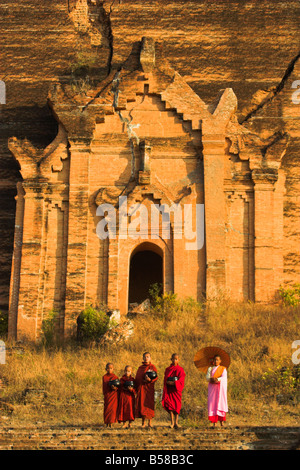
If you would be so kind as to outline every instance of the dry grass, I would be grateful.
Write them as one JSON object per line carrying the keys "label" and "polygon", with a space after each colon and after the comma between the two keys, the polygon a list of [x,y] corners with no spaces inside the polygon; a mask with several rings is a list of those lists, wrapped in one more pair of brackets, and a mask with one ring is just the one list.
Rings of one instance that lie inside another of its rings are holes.
{"label": "dry grass", "polygon": [[[25,346],[24,354],[13,348],[7,353],[7,364],[1,366],[0,372],[7,385],[1,392],[2,398],[15,405],[15,410],[12,419],[18,423],[44,421],[49,423],[92,424],[102,423],[102,378],[107,361],[114,362],[116,372],[120,377],[126,364],[132,365],[135,373],[140,363],[143,351],[150,351],[154,364],[158,367],[159,378],[156,389],[161,391],[165,367],[169,366],[171,353],[176,352],[180,354],[180,362],[187,374],[183,399],[182,418],[186,424],[201,426],[206,424],[206,400],[207,386],[204,376],[197,371],[193,363],[194,353],[202,347],[215,344],[230,352],[232,362],[229,371],[228,395],[230,412],[229,419],[236,424],[243,423],[279,425],[297,425],[297,395],[299,401],[299,391],[289,383],[277,383],[263,379],[265,373],[285,364],[292,371],[292,342],[299,338],[299,307],[263,306],[252,304],[234,304],[224,300],[204,309],[201,305],[190,300],[174,310],[169,320],[153,313],[134,318],[135,334],[124,346],[108,345],[104,347],[79,347],[71,344],[62,349],[47,350],[42,348]],[[166,420],[166,415],[157,399],[156,416],[157,420]],[[278,403],[278,394],[286,398],[283,404]],[[35,394],[25,389],[40,391]]]}

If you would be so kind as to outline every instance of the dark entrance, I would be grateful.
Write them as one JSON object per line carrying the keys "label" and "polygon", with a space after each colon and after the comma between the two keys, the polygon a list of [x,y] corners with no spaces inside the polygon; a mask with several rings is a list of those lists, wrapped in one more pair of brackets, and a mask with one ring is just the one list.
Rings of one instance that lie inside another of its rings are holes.
{"label": "dark entrance", "polygon": [[149,289],[152,284],[156,283],[163,284],[163,263],[162,256],[156,252],[146,249],[141,249],[133,254],[130,261],[129,282],[129,303],[140,303],[149,297]]}

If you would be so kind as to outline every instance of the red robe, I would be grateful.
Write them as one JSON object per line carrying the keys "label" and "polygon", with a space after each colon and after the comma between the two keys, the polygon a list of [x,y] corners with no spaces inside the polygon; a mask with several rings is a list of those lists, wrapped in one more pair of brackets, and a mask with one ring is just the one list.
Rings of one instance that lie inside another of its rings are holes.
{"label": "red robe", "polygon": [[103,377],[103,384],[104,406],[104,423],[108,424],[117,423],[118,396],[118,390],[112,390],[108,383],[110,380],[114,380],[119,378],[114,374],[105,374]]}
{"label": "red robe", "polygon": [[143,362],[139,368],[137,372],[135,380],[137,388],[136,403],[135,418],[141,418],[152,419],[154,416],[155,401],[154,398],[154,384],[157,379],[157,377],[150,382],[144,382],[144,378],[146,371],[151,370],[157,372],[156,367],[152,364],[147,364]]}
{"label": "red robe", "polygon": [[120,392],[119,393],[119,400],[117,416],[119,422],[132,421],[135,419],[135,395],[136,391],[135,388],[131,391],[123,387],[126,381],[134,381],[134,379],[131,375],[129,378],[125,375],[120,379],[121,384],[119,388]]}
{"label": "red robe", "polygon": [[[181,409],[181,404],[182,392],[184,388],[185,373],[183,368],[180,365],[174,366],[172,364],[165,370],[164,385],[162,401],[162,405],[166,411],[170,412],[174,412],[179,414]],[[176,376],[178,379],[175,383],[175,385],[167,385],[167,378]]]}

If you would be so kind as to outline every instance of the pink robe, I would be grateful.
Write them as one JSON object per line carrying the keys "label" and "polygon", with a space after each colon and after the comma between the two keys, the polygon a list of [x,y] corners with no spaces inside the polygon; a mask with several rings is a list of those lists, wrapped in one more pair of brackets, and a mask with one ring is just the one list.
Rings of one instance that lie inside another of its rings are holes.
{"label": "pink robe", "polygon": [[[227,397],[227,372],[226,368],[225,368],[220,378],[220,381],[216,384],[208,382],[208,414],[209,420],[214,422],[218,420],[226,420],[226,412],[228,412]],[[213,377],[216,370],[218,366],[211,369],[210,377]]]}
{"label": "pink robe", "polygon": [[[166,411],[171,412],[179,414],[181,409],[181,404],[182,392],[184,388],[185,373],[183,368],[180,365],[174,366],[172,364],[165,370],[164,385],[162,401],[162,405]],[[169,377],[173,377],[175,376],[179,378],[175,383],[175,385],[167,385],[167,381]]]}

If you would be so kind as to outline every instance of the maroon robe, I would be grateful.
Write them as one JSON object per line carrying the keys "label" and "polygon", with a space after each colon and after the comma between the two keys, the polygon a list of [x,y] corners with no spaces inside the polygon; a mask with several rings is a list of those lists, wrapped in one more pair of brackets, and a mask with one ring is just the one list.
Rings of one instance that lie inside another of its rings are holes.
{"label": "maroon robe", "polygon": [[114,374],[105,374],[103,377],[103,384],[104,406],[104,423],[108,424],[117,423],[118,396],[118,390],[112,390],[108,383],[111,380],[115,380],[119,378]]}
{"label": "maroon robe", "polygon": [[119,422],[133,421],[135,418],[135,394],[136,392],[135,388],[131,391],[123,387],[126,381],[134,381],[134,378],[132,376],[128,377],[124,374],[120,380],[121,384],[119,388],[119,400],[117,416]]}
{"label": "maroon robe", "polygon": [[[170,412],[174,412],[179,414],[181,409],[181,404],[182,392],[184,388],[185,373],[183,368],[179,365],[175,366],[171,364],[165,371],[164,384],[163,394],[162,401],[162,405],[166,411]],[[167,381],[169,377],[173,377],[175,376],[179,378],[175,383],[175,385],[167,385]]]}
{"label": "maroon robe", "polygon": [[157,371],[156,367],[151,363],[147,365],[144,361],[139,368],[137,372],[135,380],[137,388],[136,403],[135,418],[141,418],[152,419],[154,416],[155,401],[154,398],[154,384],[157,379],[157,377],[150,382],[144,382],[145,373],[149,370]]}

